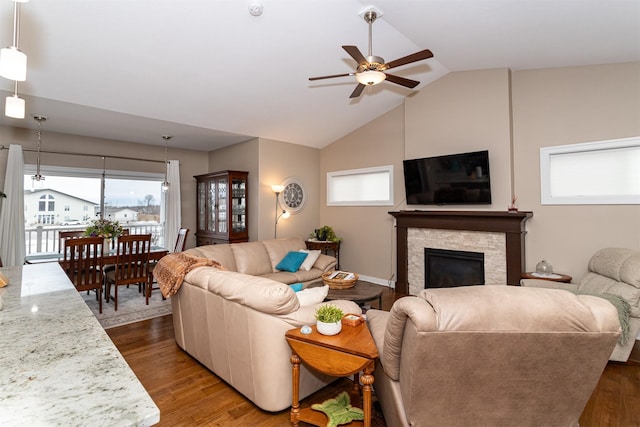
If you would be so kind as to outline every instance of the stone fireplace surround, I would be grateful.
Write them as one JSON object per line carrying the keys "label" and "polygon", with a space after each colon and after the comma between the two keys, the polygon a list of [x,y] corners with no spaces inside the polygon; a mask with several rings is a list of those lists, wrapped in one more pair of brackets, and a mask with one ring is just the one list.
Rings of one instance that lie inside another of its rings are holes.
{"label": "stone fireplace surround", "polygon": [[521,275],[525,267],[525,252],[524,239],[526,232],[525,223],[533,214],[529,212],[471,211],[417,211],[407,211],[389,212],[396,220],[397,248],[397,271],[396,292],[403,294],[416,294],[424,288],[424,247],[481,252],[485,253],[485,284],[490,285],[518,285]]}

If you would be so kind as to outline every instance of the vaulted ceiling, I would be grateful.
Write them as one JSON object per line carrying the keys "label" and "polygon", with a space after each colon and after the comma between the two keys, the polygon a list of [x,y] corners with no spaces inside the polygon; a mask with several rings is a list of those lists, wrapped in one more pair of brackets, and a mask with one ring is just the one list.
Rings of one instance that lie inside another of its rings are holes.
{"label": "vaulted ceiling", "polygon": [[[259,17],[249,14],[250,0],[32,0],[22,5],[20,47],[28,56],[28,80],[19,85],[19,93],[27,100],[27,119],[0,118],[0,125],[36,128],[32,115],[47,115],[45,130],[163,146],[162,134],[173,134],[172,146],[207,151],[255,137],[260,137],[321,148],[401,104],[406,96],[450,72],[494,68],[526,69],[640,61],[640,0],[382,0],[374,1],[342,0],[262,0],[263,12]],[[353,72],[356,63],[340,46],[355,45],[367,56],[369,28],[359,13],[371,4],[384,14],[373,25],[373,54],[389,61],[426,48],[434,52],[434,58],[398,68],[395,74],[422,82],[413,90],[385,82],[365,90],[360,98],[348,99],[356,84],[354,76],[310,82],[308,77]],[[13,1],[0,1],[0,45],[11,44]],[[13,83],[0,78],[0,91],[5,96],[13,91]]]}

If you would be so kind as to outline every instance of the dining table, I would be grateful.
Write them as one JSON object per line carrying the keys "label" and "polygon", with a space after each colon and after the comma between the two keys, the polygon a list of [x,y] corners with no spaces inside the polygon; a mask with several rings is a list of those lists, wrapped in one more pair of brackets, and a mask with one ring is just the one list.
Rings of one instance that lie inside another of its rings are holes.
{"label": "dining table", "polygon": [[[33,264],[49,262],[58,262],[63,260],[63,253],[59,252],[45,252],[41,253],[28,254],[25,258],[25,264]],[[168,253],[168,251],[165,247],[152,245],[150,249],[149,261],[158,261]],[[108,254],[104,254],[102,257],[102,265],[116,264],[117,254],[115,249],[111,249]]]}

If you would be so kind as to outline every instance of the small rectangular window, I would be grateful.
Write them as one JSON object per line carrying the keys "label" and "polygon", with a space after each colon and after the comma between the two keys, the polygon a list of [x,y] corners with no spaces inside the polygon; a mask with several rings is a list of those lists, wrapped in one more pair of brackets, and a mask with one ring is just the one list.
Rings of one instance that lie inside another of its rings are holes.
{"label": "small rectangular window", "polygon": [[393,205],[393,165],[386,166],[331,172],[327,173],[327,206],[376,206]]}
{"label": "small rectangular window", "polygon": [[640,204],[640,137],[629,138],[540,148],[541,178],[541,204]]}

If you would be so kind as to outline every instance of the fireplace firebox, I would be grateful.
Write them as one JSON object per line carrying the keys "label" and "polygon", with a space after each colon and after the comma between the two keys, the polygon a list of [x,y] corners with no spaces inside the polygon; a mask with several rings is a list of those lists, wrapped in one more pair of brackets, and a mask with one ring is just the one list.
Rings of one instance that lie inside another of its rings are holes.
{"label": "fireplace firebox", "polygon": [[484,262],[484,253],[478,252],[424,248],[425,288],[438,288],[477,285],[485,285]]}

